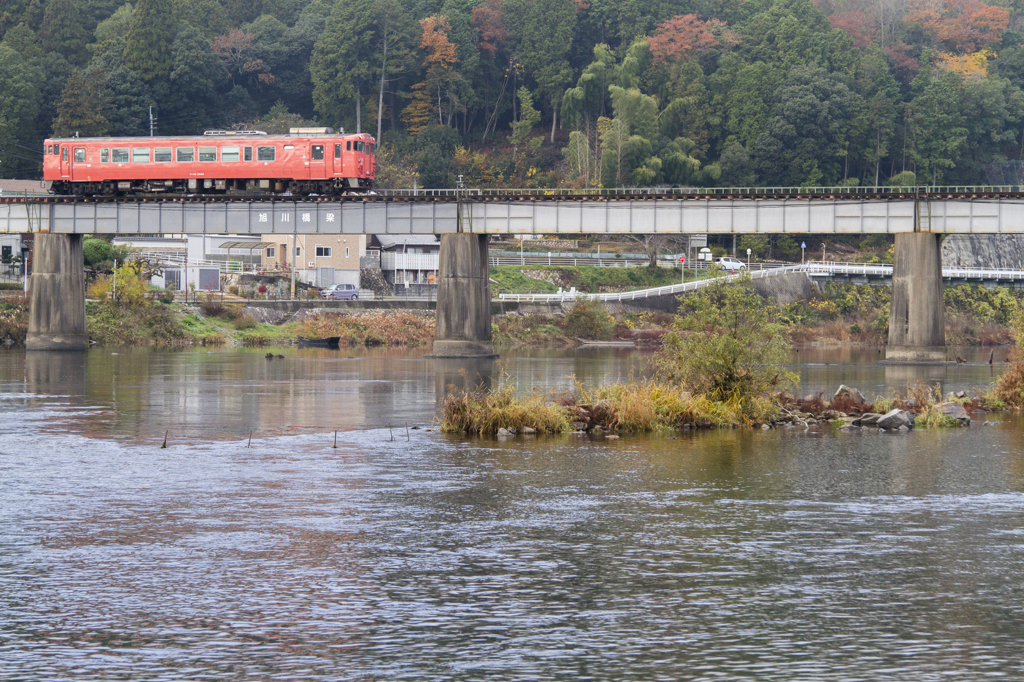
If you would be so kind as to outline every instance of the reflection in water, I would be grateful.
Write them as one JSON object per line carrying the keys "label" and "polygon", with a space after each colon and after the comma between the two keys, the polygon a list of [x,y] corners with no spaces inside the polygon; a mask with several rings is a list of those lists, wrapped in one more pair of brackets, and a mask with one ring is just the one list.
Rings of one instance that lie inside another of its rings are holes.
{"label": "reflection in water", "polygon": [[[0,354],[0,662],[0,678],[25,679],[584,679],[976,679],[987,675],[1022,678],[1020,647],[1024,582],[1019,571],[1024,500],[1024,451],[1019,422],[951,431],[834,433],[831,429],[736,430],[605,440],[574,436],[496,440],[447,438],[429,429],[443,386],[495,377],[498,364],[430,361],[414,354],[301,351],[271,362],[256,352],[93,351],[85,356]],[[572,375],[591,384],[644,371],[640,354],[589,352],[524,354],[506,366],[521,388],[563,388]],[[833,390],[841,383],[884,394],[889,371],[860,356],[801,351],[802,391]],[[988,365],[939,368],[944,391],[982,386],[990,382]],[[164,427],[173,430],[169,448],[159,449]],[[327,434],[341,428],[337,450]]]}

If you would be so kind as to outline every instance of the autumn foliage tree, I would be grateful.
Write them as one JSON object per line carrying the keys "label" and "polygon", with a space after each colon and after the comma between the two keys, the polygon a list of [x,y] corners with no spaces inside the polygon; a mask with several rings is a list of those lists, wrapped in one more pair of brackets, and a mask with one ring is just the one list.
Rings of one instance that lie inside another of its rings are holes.
{"label": "autumn foliage tree", "polygon": [[674,16],[674,18],[659,25],[655,33],[647,42],[656,63],[663,64],[677,60],[687,56],[704,54],[722,43],[733,43],[738,40],[734,34],[728,30],[726,22],[718,19],[701,20],[694,14]]}
{"label": "autumn foliage tree", "polygon": [[975,52],[984,46],[1001,44],[1002,36],[1009,23],[1009,13],[1005,8],[987,5],[977,0],[911,0],[908,13],[904,18],[905,22],[918,24],[938,42],[960,54]]}
{"label": "autumn foliage tree", "polygon": [[458,61],[457,49],[448,36],[451,29],[449,21],[445,16],[435,15],[423,19],[420,23],[422,28],[420,47],[426,49],[427,53],[423,66],[427,69],[425,80],[413,86],[413,102],[402,112],[402,118],[411,134],[416,135],[428,125],[436,115],[438,124],[449,125],[460,105],[457,88],[460,77],[453,68]]}

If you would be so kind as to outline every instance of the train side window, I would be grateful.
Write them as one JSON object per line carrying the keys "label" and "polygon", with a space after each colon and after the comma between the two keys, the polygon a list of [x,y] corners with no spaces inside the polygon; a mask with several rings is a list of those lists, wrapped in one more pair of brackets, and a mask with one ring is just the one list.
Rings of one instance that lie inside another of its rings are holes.
{"label": "train side window", "polygon": [[127,163],[129,160],[129,152],[128,148],[114,148],[111,150],[112,162],[115,163]]}
{"label": "train side window", "polygon": [[100,151],[101,163],[109,163],[109,148],[102,148]]}
{"label": "train side window", "polygon": [[54,153],[55,155],[59,155],[60,153],[60,145],[58,144],[59,145],[54,145]]}
{"label": "train side window", "polygon": [[199,162],[216,162],[217,158],[217,147],[198,147],[198,158]]}
{"label": "train side window", "polygon": [[195,152],[194,148],[176,148],[176,158],[178,163],[190,163],[195,161]]}
{"label": "train side window", "polygon": [[132,148],[132,163],[150,163],[150,148],[146,147],[147,148]]}
{"label": "train side window", "polygon": [[68,149],[66,146],[62,148],[62,157],[63,161],[67,161],[68,159]]}
{"label": "train side window", "polygon": [[251,146],[243,147],[243,160],[250,163],[253,159],[253,149]]}
{"label": "train side window", "polygon": [[221,158],[222,162],[238,162],[240,159],[240,148],[236,146],[226,146],[221,148]]}
{"label": "train side window", "polygon": [[85,162],[86,158],[86,153],[84,148],[74,148],[74,161],[77,163],[81,163]]}
{"label": "train side window", "polygon": [[53,154],[53,145],[51,144],[52,145],[48,145],[48,154],[51,155]]}
{"label": "train side window", "polygon": [[311,154],[312,160],[324,160],[324,145],[313,145],[311,150]]}
{"label": "train side window", "polygon": [[335,144],[335,158],[340,160],[341,156],[341,144]]}
{"label": "train side window", "polygon": [[162,148],[154,148],[154,162],[159,163],[168,163],[172,162],[172,150],[170,147]]}
{"label": "train side window", "polygon": [[259,146],[257,149],[257,161],[275,161],[276,155],[276,148],[272,146]]}
{"label": "train side window", "polygon": [[347,141],[346,144],[346,151],[351,151],[352,149],[352,143],[351,141]]}

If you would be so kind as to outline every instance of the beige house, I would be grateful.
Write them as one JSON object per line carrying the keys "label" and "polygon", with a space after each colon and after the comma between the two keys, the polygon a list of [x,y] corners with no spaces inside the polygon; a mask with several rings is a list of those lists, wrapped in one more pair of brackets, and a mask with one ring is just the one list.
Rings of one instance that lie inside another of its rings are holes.
{"label": "beige house", "polygon": [[294,265],[297,278],[311,285],[323,287],[332,284],[352,284],[359,287],[360,257],[366,254],[366,235],[343,235],[333,234],[306,235],[262,234],[261,241],[265,244],[272,244],[263,248],[263,267],[267,270],[273,269],[290,270]]}

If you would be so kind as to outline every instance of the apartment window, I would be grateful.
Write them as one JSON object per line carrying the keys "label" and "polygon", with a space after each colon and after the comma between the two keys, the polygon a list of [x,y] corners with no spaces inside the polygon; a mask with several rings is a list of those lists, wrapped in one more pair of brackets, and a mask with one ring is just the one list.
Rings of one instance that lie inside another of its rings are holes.
{"label": "apartment window", "polygon": [[345,257],[346,259],[349,258],[350,254],[350,249],[351,248],[347,247],[345,249]]}
{"label": "apartment window", "polygon": [[259,146],[257,149],[257,161],[275,161],[276,155],[276,148],[272,146]]}
{"label": "apartment window", "polygon": [[296,246],[295,249],[295,257],[297,258],[301,257],[301,247]]}
{"label": "apartment window", "polygon": [[199,162],[217,162],[217,147],[198,147],[198,158]]}
{"label": "apartment window", "polygon": [[221,149],[221,158],[222,162],[238,162],[240,159],[240,148],[236,146],[226,146]]}
{"label": "apartment window", "polygon": [[329,247],[316,246],[316,257],[331,257],[331,253],[332,249]]}
{"label": "apartment window", "polygon": [[169,146],[165,148],[154,148],[154,162],[161,163],[168,163],[172,162],[172,150]]}
{"label": "apartment window", "polygon": [[195,161],[195,148],[179,148],[176,149],[176,154],[177,162],[182,163],[190,163]]}
{"label": "apartment window", "polygon": [[109,148],[102,148],[101,151],[101,163],[108,163],[110,159],[110,152]]}
{"label": "apartment window", "polygon": [[132,163],[150,163],[150,148],[132,148]]}
{"label": "apartment window", "polygon": [[129,152],[128,148],[113,148],[111,151],[112,163],[128,163],[129,159]]}
{"label": "apartment window", "polygon": [[271,258],[275,257],[275,248],[273,247],[268,247],[266,250],[266,257]]}
{"label": "apartment window", "polygon": [[79,163],[85,162],[86,158],[86,153],[84,148],[76,148],[74,151],[74,162]]}

